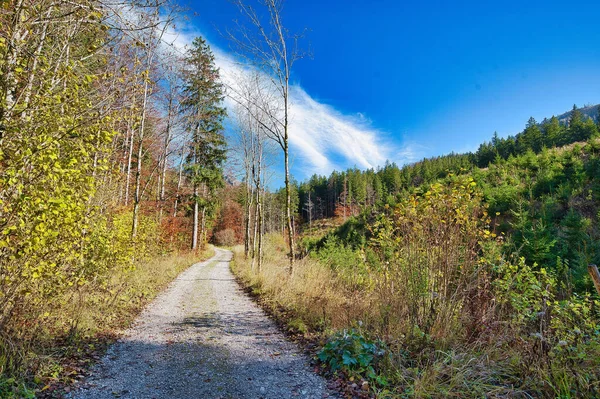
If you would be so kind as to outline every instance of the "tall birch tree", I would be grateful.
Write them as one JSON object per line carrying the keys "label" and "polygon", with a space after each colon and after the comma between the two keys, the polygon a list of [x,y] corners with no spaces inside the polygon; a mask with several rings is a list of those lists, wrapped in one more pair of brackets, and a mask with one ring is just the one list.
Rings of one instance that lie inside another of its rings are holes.
{"label": "tall birch tree", "polygon": [[275,104],[271,103],[256,104],[261,108],[261,113],[268,115],[268,121],[257,119],[270,139],[274,140],[280,147],[284,156],[286,204],[286,218],[289,246],[289,273],[293,273],[295,254],[293,217],[290,181],[289,156],[290,95],[290,81],[293,67],[296,61],[304,57],[304,53],[299,50],[298,43],[303,35],[291,35],[284,25],[282,20],[283,0],[260,0],[259,4],[266,10],[267,18],[261,18],[260,13],[248,3],[243,0],[233,1],[249,22],[249,28],[240,25],[238,33],[229,35],[239,49],[240,53],[244,56],[255,66],[269,76],[274,89],[278,94]]}

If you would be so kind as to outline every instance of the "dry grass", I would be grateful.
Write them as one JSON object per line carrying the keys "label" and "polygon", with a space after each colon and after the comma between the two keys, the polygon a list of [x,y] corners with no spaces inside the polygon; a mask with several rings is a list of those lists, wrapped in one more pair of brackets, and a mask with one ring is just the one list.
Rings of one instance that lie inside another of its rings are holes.
{"label": "dry grass", "polygon": [[308,257],[296,263],[296,271],[292,277],[287,272],[286,248],[281,237],[272,234],[267,240],[266,257],[260,275],[251,270],[251,262],[244,260],[243,247],[235,247],[232,269],[274,313],[292,328],[308,336],[326,338],[336,330],[356,328],[364,334],[387,341],[389,357],[380,366],[379,373],[387,378],[390,383],[386,386],[371,385],[377,397],[385,398],[482,397],[527,397],[512,387],[498,386],[497,382],[501,377],[498,370],[506,370],[504,363],[510,363],[510,355],[497,356],[500,351],[464,346],[457,346],[445,352],[420,342],[411,346],[400,331],[405,329],[407,323],[398,317],[389,317],[387,313],[393,300],[377,290],[376,285],[361,288],[349,283],[347,276],[340,276],[327,266]]}
{"label": "dry grass", "polygon": [[331,270],[313,259],[307,258],[295,262],[295,272],[291,277],[287,271],[287,262],[285,245],[282,238],[277,235],[272,235],[266,240],[265,251],[265,257],[260,275],[255,273],[251,270],[251,262],[244,259],[243,247],[239,246],[233,248],[234,254],[233,270],[255,294],[260,295],[273,310],[278,310],[294,316],[289,321],[301,330],[305,328],[309,331],[316,333],[348,327],[360,320],[370,317],[370,296],[349,290],[343,281]]}
{"label": "dry grass", "polygon": [[[359,372],[359,378],[367,378],[379,397],[386,398],[510,398],[595,398],[600,397],[600,343],[598,339],[600,302],[593,296],[573,296],[565,299],[555,277],[545,269],[527,266],[523,258],[515,264],[502,256],[500,243],[489,227],[489,218],[473,181],[458,180],[449,186],[432,185],[426,193],[413,196],[377,217],[370,225],[371,238],[366,246],[354,248],[335,236],[328,237],[320,248],[296,264],[294,275],[288,275],[285,242],[278,234],[267,237],[262,271],[258,274],[244,258],[242,248],[236,248],[234,271],[266,302],[276,315],[303,333],[315,333],[329,338],[320,358],[334,369],[354,374],[361,350],[371,342],[383,347],[386,354],[374,362],[372,373]],[[351,334],[335,334],[336,330],[354,328]],[[348,343],[361,341],[360,347]]]}
{"label": "dry grass", "polygon": [[60,314],[62,319],[75,321],[78,333],[83,333],[88,336],[100,332],[113,331],[127,327],[148,302],[155,298],[162,290],[184,270],[194,263],[207,259],[214,255],[214,251],[211,247],[203,252],[196,254],[190,252],[160,256],[142,264],[131,270],[121,271],[114,273],[106,287],[88,287],[89,292],[83,292],[81,296],[81,302],[75,300],[70,303],[74,304],[60,312],[52,312]]}
{"label": "dry grass", "polygon": [[[416,306],[415,294],[399,285],[407,276],[394,274],[420,267],[428,267],[432,262],[408,257],[413,262],[404,268],[399,264],[390,272],[383,269],[369,269],[369,280],[353,279],[357,270],[340,268],[308,257],[297,262],[294,275],[288,275],[285,241],[277,234],[266,238],[265,259],[260,274],[251,269],[251,262],[244,260],[243,247],[235,247],[232,269],[275,315],[298,332],[313,338],[330,338],[336,330],[352,328],[370,339],[384,341],[387,355],[377,365],[377,373],[386,379],[387,383],[372,382],[371,387],[378,398],[525,398],[538,397],[551,398],[598,397],[600,386],[597,369],[598,362],[596,341],[591,334],[597,330],[590,302],[583,299],[569,303],[565,311],[558,303],[553,311],[553,327],[543,331],[541,335],[554,345],[542,345],[528,322],[519,321],[524,314],[536,314],[536,304],[544,302],[547,294],[543,289],[531,291],[532,287],[546,287],[542,274],[514,265],[494,277],[494,286],[478,284],[478,291],[487,295],[471,295],[470,284],[462,284],[464,296],[451,295],[450,300],[460,301],[447,312],[442,306],[431,315],[443,315],[447,325],[434,323],[427,329],[415,323],[419,318],[411,318],[409,300]],[[555,345],[564,335],[583,328],[572,346]],[[338,249],[342,259],[349,259],[349,254],[343,249]],[[419,312],[434,308],[430,302],[425,302],[427,309],[417,308]],[[501,307],[491,306],[497,301],[504,303]],[[347,267],[353,267],[353,261],[347,261]],[[507,308],[506,301],[516,301]],[[392,288],[390,277],[395,283]]]}

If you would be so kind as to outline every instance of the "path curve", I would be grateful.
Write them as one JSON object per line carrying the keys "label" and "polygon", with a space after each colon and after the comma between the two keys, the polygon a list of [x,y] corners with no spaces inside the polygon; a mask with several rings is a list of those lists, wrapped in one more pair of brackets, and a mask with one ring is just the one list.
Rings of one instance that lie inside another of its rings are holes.
{"label": "path curve", "polygon": [[327,389],[326,381],[312,371],[307,357],[302,354],[296,346],[288,341],[259,307],[251,301],[239,287],[229,269],[232,253],[215,247],[216,255],[207,261],[193,265],[183,273],[143,311],[134,324],[117,343],[111,346],[99,364],[93,369],[90,377],[68,397],[75,399],[124,398],[184,398],[188,399],[271,398],[331,398],[335,395]]}

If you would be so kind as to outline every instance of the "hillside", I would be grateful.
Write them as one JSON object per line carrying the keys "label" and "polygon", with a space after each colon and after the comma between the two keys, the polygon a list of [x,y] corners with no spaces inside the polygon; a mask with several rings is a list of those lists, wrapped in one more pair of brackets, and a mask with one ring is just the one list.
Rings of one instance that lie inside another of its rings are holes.
{"label": "hillside", "polygon": [[[280,265],[286,264],[285,244],[278,234],[267,236],[266,256],[258,272],[240,248],[236,255],[236,273],[262,298],[264,305],[295,333],[319,339],[323,347],[318,355],[328,371],[349,377],[348,392],[356,398],[365,386],[383,398],[426,397],[544,397],[597,397],[600,393],[600,328],[600,303],[586,266],[600,261],[600,138],[595,124],[587,141],[570,141],[587,122],[576,119],[574,124],[559,126],[559,140],[570,144],[537,150],[528,148],[504,158],[498,155],[484,167],[477,166],[477,154],[455,154],[426,160],[401,168],[390,164],[378,170],[334,172],[330,177],[314,177],[299,185],[298,214],[302,215],[301,262],[297,272],[288,278]],[[527,136],[537,125],[531,125],[521,134]]]}
{"label": "hillside", "polygon": [[[584,116],[589,118],[593,120],[594,122],[598,123],[599,108],[600,104],[595,105],[588,105],[581,108],[579,110]],[[557,116],[558,120],[562,123],[565,124],[569,121],[573,111],[569,111],[564,113]]]}
{"label": "hillside", "polygon": [[[579,291],[593,291],[593,286],[587,274],[587,264],[600,262],[599,232],[596,227],[600,213],[600,175],[598,151],[598,127],[585,117],[584,111],[592,114],[595,106],[570,112],[570,125],[545,123],[539,126],[530,122],[524,131],[511,138],[494,140],[483,144],[475,154],[454,154],[428,159],[400,168],[392,163],[378,170],[363,171],[352,169],[339,173],[335,172],[327,178],[315,176],[299,186],[299,213],[308,221],[335,215],[344,218],[356,215],[362,222],[353,221],[351,226],[342,226],[336,235],[354,247],[364,245],[370,233],[366,228],[386,206],[394,206],[409,196],[427,192],[433,184],[449,184],[460,177],[473,179],[492,218],[490,228],[498,234],[504,234],[506,238],[502,245],[504,255],[523,256],[528,264],[562,270],[565,279]],[[514,146],[508,154],[500,154],[511,139]],[[536,147],[535,137],[539,138],[543,145]]]}

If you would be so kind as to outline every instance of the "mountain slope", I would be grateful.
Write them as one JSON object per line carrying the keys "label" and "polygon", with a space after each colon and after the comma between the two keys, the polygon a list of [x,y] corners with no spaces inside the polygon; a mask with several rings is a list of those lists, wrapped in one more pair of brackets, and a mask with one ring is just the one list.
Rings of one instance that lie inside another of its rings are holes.
{"label": "mountain slope", "polygon": [[[592,119],[593,121],[598,122],[599,109],[600,104],[595,105],[588,105],[578,109],[584,116]],[[569,121],[572,111],[569,111],[557,116],[558,120],[562,123],[565,124]]]}

